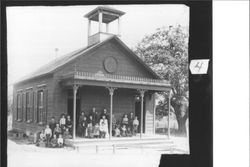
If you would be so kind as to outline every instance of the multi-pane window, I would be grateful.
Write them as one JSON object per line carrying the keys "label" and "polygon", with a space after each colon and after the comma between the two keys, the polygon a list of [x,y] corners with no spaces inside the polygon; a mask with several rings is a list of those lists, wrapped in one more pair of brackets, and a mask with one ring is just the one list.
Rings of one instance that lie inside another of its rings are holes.
{"label": "multi-pane window", "polygon": [[22,96],[22,113],[21,118],[23,121],[23,116],[25,116],[25,93],[23,93]]}
{"label": "multi-pane window", "polygon": [[43,98],[44,94],[43,90],[39,90],[41,91],[38,91],[38,101],[37,105],[38,103],[38,108],[37,121],[40,123],[44,122],[42,121],[44,106],[44,102]]}
{"label": "multi-pane window", "polygon": [[17,115],[16,120],[21,120],[22,118],[22,114],[21,101],[21,94],[17,94],[17,104],[16,102],[17,106],[17,112],[16,117]]}
{"label": "multi-pane window", "polygon": [[37,102],[37,122],[41,124],[46,123],[47,119],[47,106],[46,102],[47,104],[47,99],[46,94],[47,96],[46,90],[42,89],[44,90],[40,90],[38,91]]}
{"label": "multi-pane window", "polygon": [[28,91],[27,93],[26,91],[26,117],[25,117],[27,122],[31,122],[33,120],[32,105],[32,92]]}

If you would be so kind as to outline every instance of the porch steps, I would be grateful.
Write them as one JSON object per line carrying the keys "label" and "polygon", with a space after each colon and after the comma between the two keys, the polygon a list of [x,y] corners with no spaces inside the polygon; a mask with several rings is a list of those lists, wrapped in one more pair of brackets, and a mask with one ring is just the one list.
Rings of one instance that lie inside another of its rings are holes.
{"label": "porch steps", "polygon": [[91,147],[96,146],[94,147],[100,146],[104,146],[111,147],[115,145],[116,147],[120,147],[124,146],[129,147],[144,147],[147,145],[166,145],[171,146],[175,143],[170,139],[169,139],[166,137],[152,137],[150,138],[141,138],[143,139],[135,138],[122,138],[109,140],[107,139],[76,139],[75,141],[71,140],[69,140],[65,141],[66,144],[73,147],[74,148],[87,147]]}

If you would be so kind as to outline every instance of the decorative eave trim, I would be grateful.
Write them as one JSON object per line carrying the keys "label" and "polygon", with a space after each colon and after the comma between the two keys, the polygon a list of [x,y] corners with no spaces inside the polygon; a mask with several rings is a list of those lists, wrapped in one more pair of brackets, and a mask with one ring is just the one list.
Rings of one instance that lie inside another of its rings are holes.
{"label": "decorative eave trim", "polygon": [[45,87],[48,85],[46,84],[41,84],[36,86],[38,87],[36,88],[40,88]]}

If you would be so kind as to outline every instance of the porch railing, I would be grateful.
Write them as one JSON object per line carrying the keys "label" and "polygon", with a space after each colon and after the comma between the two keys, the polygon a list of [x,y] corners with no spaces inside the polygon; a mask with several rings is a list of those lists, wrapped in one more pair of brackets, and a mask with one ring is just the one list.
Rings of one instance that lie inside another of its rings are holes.
{"label": "porch railing", "polygon": [[103,79],[107,80],[108,79],[112,81],[112,80],[117,81],[124,81],[129,82],[127,81],[136,82],[144,82],[154,84],[158,84],[169,85],[170,83],[170,82],[166,80],[154,79],[138,77],[130,76],[117,75],[109,74],[105,74],[101,72],[93,73],[78,71],[73,71],[75,72],[71,72],[62,76],[63,79],[74,77],[75,78],[80,78],[82,77],[86,79]]}

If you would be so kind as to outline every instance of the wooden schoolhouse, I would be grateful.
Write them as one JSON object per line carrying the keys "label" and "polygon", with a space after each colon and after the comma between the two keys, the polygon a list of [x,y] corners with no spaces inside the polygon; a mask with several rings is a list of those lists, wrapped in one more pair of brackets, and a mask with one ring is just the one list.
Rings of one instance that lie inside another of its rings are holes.
{"label": "wooden schoolhouse", "polygon": [[[85,17],[88,21],[88,45],[61,57],[39,69],[15,84],[13,92],[14,98],[13,129],[24,131],[36,132],[42,129],[49,121],[54,116],[58,121],[62,113],[69,114],[73,119],[73,139],[75,139],[76,127],[76,122],[81,111],[89,113],[94,106],[99,114],[106,108],[111,116],[113,114],[118,120],[125,114],[132,112],[139,118],[140,126],[139,133],[154,133],[155,125],[155,92],[165,92],[170,91],[171,87],[170,83],[162,79],[149,67],[129,48],[120,40],[120,17],[126,13],[106,6],[100,6],[86,14]],[[118,20],[117,30],[118,28],[118,34],[111,34],[109,31],[109,24],[115,20]],[[94,34],[91,33],[91,22],[99,22],[98,32]],[[104,32],[103,25],[107,24]],[[112,120],[110,116],[110,124],[112,124]]]}

